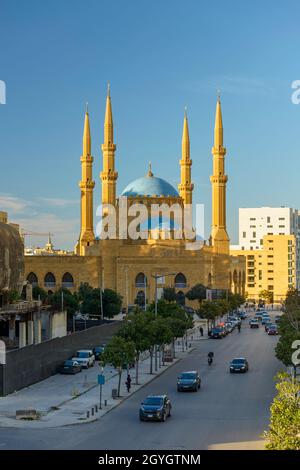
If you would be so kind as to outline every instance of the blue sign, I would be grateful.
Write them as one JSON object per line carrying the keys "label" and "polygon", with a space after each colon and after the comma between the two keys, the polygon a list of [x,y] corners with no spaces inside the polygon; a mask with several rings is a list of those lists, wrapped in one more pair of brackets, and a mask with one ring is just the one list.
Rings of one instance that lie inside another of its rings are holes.
{"label": "blue sign", "polygon": [[105,376],[103,374],[99,374],[101,375],[98,375],[98,385],[104,385],[105,383]]}

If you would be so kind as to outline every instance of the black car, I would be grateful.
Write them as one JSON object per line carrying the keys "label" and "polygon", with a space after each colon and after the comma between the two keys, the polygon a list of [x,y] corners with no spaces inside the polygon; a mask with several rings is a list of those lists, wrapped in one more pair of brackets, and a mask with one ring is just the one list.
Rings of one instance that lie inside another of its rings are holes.
{"label": "black car", "polygon": [[82,371],[82,367],[77,361],[71,360],[66,360],[63,364],[63,365],[58,368],[58,372],[62,374],[75,374]]}
{"label": "black car", "polygon": [[248,361],[244,358],[234,358],[230,363],[230,373],[239,372],[243,373],[248,372],[249,368]]}
{"label": "black car", "polygon": [[254,318],[253,320],[252,318],[249,322],[250,328],[259,328],[259,323],[258,319]]}
{"label": "black car", "polygon": [[166,421],[166,418],[171,416],[171,407],[172,409],[171,403],[167,395],[150,395],[142,402],[140,408],[139,412],[139,416],[141,421]]}
{"label": "black car", "polygon": [[183,391],[187,390],[194,391],[196,392],[201,386],[201,380],[199,375],[197,371],[190,371],[188,372],[184,372],[179,375],[177,383],[177,391]]}

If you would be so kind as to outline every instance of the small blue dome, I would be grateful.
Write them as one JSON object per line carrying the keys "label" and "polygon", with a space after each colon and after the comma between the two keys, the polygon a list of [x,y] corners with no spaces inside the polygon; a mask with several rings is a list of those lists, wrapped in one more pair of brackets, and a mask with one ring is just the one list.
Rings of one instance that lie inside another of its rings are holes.
{"label": "small blue dome", "polygon": [[149,196],[147,197],[156,196],[166,196],[179,197],[178,193],[174,187],[166,181],[160,178],[148,175],[140,178],[128,184],[121,194],[121,196],[133,197],[136,196]]}

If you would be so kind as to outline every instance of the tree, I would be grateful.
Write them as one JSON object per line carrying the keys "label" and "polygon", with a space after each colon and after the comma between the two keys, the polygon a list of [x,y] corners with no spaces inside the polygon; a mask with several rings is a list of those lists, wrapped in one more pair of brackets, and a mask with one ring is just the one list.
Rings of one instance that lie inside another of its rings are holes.
{"label": "tree", "polygon": [[8,302],[10,303],[14,303],[20,300],[21,298],[21,297],[18,291],[13,289],[8,291]]}
{"label": "tree", "polygon": [[110,342],[106,347],[101,357],[101,361],[105,364],[111,364],[118,372],[119,377],[118,386],[118,397],[120,397],[120,393],[122,373],[124,364],[128,364],[134,361],[135,353],[135,347],[133,341],[127,341],[123,338],[119,336],[114,336]]}
{"label": "tree", "polygon": [[245,303],[245,298],[240,294],[236,293],[236,294],[229,292],[226,296],[229,303],[230,308],[229,309],[230,311],[238,309],[241,305]]}
{"label": "tree", "polygon": [[186,293],[186,297],[190,300],[198,300],[198,301],[201,306],[202,301],[206,299],[206,289],[207,289],[204,285],[199,283],[194,286]]}
{"label": "tree", "polygon": [[284,365],[288,366],[292,364],[292,344],[295,340],[300,339],[300,298],[297,290],[292,290],[288,291],[287,296],[285,302],[285,312],[282,316],[279,323],[279,332],[280,338],[275,348],[276,356]]}
{"label": "tree", "polygon": [[[102,297],[104,316],[107,318],[111,318],[120,313],[122,304],[122,296],[113,290],[111,289],[105,289],[103,293]],[[99,295],[100,297],[100,293],[99,291]]]}
{"label": "tree", "polygon": [[[101,302],[100,289],[98,288],[93,289],[86,283],[80,286],[78,293],[78,295],[81,300],[81,304],[80,309],[81,313],[86,314],[93,316],[93,315],[97,316],[101,315]],[[108,318],[111,318],[116,315],[120,313],[122,302],[122,297],[116,292],[110,289],[105,289],[102,294],[103,315]]]}
{"label": "tree", "polygon": [[295,381],[286,373],[282,373],[277,375],[277,383],[276,388],[278,392],[271,406],[271,415],[269,429],[264,435],[267,440],[266,449],[271,450],[300,450],[300,386],[299,382]]}
{"label": "tree", "polygon": [[175,288],[171,287],[167,287],[163,289],[163,299],[167,301],[168,302],[172,302],[176,301],[176,293]]}
{"label": "tree", "polygon": [[259,298],[263,300],[268,303],[273,303],[273,293],[271,291],[267,290],[261,290],[259,293]]}
{"label": "tree", "polygon": [[155,342],[158,346],[163,358],[163,366],[164,364],[164,350],[166,345],[172,342],[173,338],[173,334],[170,325],[166,319],[161,317],[162,316],[159,316],[154,320],[155,324],[154,326],[155,330]]}
{"label": "tree", "polygon": [[210,325],[214,323],[216,319],[221,313],[221,309],[218,303],[214,301],[205,301],[207,302],[203,302],[197,312],[197,314],[199,318],[203,318],[207,320],[208,322],[208,332],[210,329]]}
{"label": "tree", "polygon": [[79,304],[78,298],[76,294],[77,293],[73,294],[67,289],[63,289],[61,288],[56,291],[50,296],[49,297],[49,302],[52,307],[56,310],[60,311],[62,307],[66,310],[69,317],[72,317],[76,312],[78,310]]}
{"label": "tree", "polygon": [[119,331],[118,335],[125,339],[127,341],[133,342],[135,350],[136,374],[136,384],[138,384],[138,378],[139,366],[140,354],[148,349],[148,340],[146,336],[147,320],[145,313],[140,310],[136,310],[136,311],[128,315],[123,325]]}
{"label": "tree", "polygon": [[47,291],[42,288],[38,286],[34,286],[32,289],[32,293],[33,297],[34,300],[38,300],[40,297],[41,302],[44,303],[48,297],[48,295]]}

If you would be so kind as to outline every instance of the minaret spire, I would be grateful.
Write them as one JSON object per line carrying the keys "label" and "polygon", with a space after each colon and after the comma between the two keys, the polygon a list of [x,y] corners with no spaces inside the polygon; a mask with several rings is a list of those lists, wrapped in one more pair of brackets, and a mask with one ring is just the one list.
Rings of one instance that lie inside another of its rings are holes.
{"label": "minaret spire", "polygon": [[102,145],[103,163],[103,169],[100,175],[102,182],[102,204],[109,204],[116,205],[116,182],[119,174],[115,170],[115,157],[116,145],[114,144],[113,121],[112,108],[110,92],[110,86],[108,83],[106,102],[105,116],[104,123],[104,141]]}
{"label": "minaret spire", "polygon": [[210,178],[212,186],[212,229],[211,234],[212,244],[214,251],[222,253],[229,253],[229,239],[226,228],[226,185],[228,178],[225,172],[225,159],[226,149],[223,145],[223,129],[222,114],[220,96],[218,96],[216,108],[214,134],[214,145],[212,149],[213,161],[213,174]]}
{"label": "minaret spire", "polygon": [[88,106],[86,103],[86,109],[84,122],[83,141],[83,152],[81,158],[82,178],[79,184],[81,191],[81,225],[79,243],[79,254],[84,254],[84,247],[94,244],[95,239],[93,227],[93,191],[95,184],[92,178],[92,170],[93,158],[91,154],[91,138],[89,117],[88,110]]}
{"label": "minaret spire", "polygon": [[187,112],[185,107],[184,117],[182,139],[182,157],[180,161],[181,173],[181,181],[178,187],[181,196],[185,204],[192,204],[192,193],[194,186],[191,181],[191,171],[192,161],[190,158],[190,142],[188,124]]}

